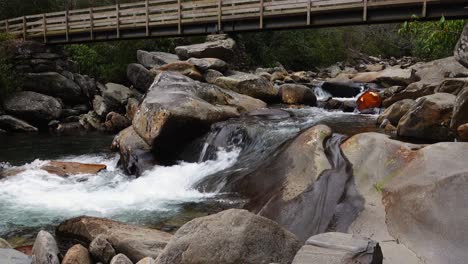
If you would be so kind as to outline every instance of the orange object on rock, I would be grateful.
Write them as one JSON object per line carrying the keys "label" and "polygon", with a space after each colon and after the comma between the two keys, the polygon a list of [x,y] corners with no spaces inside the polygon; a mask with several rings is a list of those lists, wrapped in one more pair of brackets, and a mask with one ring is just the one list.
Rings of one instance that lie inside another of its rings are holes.
{"label": "orange object on rock", "polygon": [[381,97],[380,96],[377,92],[370,91],[366,91],[360,96],[358,98],[356,102],[358,110],[361,111],[372,108],[377,108],[381,107],[382,101]]}

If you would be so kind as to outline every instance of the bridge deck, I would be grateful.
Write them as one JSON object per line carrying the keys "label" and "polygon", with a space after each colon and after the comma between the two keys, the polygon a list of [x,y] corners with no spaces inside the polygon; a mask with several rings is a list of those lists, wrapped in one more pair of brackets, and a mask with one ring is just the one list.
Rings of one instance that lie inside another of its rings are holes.
{"label": "bridge deck", "polygon": [[449,18],[468,18],[468,5],[467,0],[191,0],[146,0],[140,2],[108,6],[32,15],[0,21],[0,31],[7,32],[26,39],[40,39],[47,43],[68,43],[149,37],[189,35],[223,32],[232,32],[292,28],[392,22],[397,22],[409,19],[415,14],[422,19],[435,19],[445,16]]}

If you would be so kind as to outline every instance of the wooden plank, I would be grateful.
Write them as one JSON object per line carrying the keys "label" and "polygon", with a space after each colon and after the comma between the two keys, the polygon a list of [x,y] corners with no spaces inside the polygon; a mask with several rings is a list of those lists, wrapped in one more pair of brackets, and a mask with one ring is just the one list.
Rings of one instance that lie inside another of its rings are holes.
{"label": "wooden plank", "polygon": [[179,35],[182,34],[182,24],[181,26],[182,21],[180,20],[182,20],[181,9],[181,0],[178,0],[178,33]]}
{"label": "wooden plank", "polygon": [[46,16],[47,15],[43,14],[43,31],[44,43],[47,43],[47,25]]}
{"label": "wooden plank", "polygon": [[26,18],[24,15],[22,18],[22,23],[23,27],[22,25],[23,33],[23,39],[25,42],[27,35],[27,29],[26,22]]}
{"label": "wooden plank", "polygon": [[149,36],[149,4],[148,0],[146,0],[145,3],[145,10],[146,24],[145,22],[146,30],[146,36]]}

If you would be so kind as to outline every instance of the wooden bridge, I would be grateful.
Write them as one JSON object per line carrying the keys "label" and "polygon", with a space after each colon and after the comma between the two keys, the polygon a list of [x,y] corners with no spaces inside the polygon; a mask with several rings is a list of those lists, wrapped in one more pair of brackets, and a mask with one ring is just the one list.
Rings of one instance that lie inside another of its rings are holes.
{"label": "wooden bridge", "polygon": [[146,0],[140,2],[58,12],[25,16],[0,21],[0,31],[7,32],[26,39],[35,39],[50,43],[69,43],[150,37],[175,36],[182,36],[222,32],[226,33],[248,31],[293,28],[398,22],[411,19],[415,15],[422,19],[437,19],[443,16],[450,18],[468,18],[468,0],[462,0],[189,0]]}

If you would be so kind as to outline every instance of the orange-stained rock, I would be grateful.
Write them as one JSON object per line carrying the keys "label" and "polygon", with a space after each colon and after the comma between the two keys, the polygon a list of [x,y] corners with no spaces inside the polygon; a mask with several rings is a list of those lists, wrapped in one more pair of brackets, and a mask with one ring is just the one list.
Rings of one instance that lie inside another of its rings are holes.
{"label": "orange-stained rock", "polygon": [[371,91],[367,91],[360,96],[359,97],[356,102],[358,110],[361,111],[367,109],[373,108],[377,108],[381,106],[382,102],[380,95],[376,92]]}
{"label": "orange-stained rock", "polygon": [[22,252],[22,253],[27,255],[30,256],[32,255],[32,249],[33,245],[28,245],[24,246],[16,247],[15,250]]}
{"label": "orange-stained rock", "polygon": [[89,164],[73,162],[51,161],[41,167],[41,169],[53,174],[61,176],[67,176],[81,174],[96,174],[101,171],[106,169],[108,166],[101,164]]}

